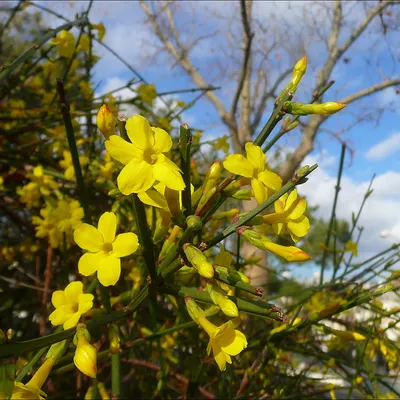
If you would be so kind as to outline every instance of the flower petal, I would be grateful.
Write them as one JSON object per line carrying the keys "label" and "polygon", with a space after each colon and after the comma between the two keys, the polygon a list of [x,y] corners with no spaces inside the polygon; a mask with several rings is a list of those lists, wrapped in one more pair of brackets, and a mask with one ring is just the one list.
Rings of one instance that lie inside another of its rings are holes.
{"label": "flower petal", "polygon": [[154,178],[162,183],[164,183],[168,188],[179,191],[183,190],[185,188],[185,184],[181,175],[178,168],[173,167],[169,164],[175,164],[171,162],[165,157],[165,160],[161,162],[158,162],[153,166],[154,170]]}
{"label": "flower petal", "polygon": [[274,208],[276,213],[281,213],[285,210],[284,209],[286,202],[287,196],[288,198],[288,193],[286,193],[280,197],[274,204]]}
{"label": "flower petal", "polygon": [[100,232],[96,228],[89,224],[83,223],[74,231],[74,239],[78,246],[86,250],[93,252],[97,252],[101,250],[103,245],[103,238]]}
{"label": "flower petal", "polygon": [[251,182],[251,188],[252,186],[254,196],[258,204],[260,204],[264,202],[267,198],[267,191],[263,183],[262,182],[256,179],[252,179]]}
{"label": "flower petal", "polygon": [[138,248],[139,244],[138,243],[138,239],[137,235],[131,232],[119,234],[116,238],[112,245],[113,246],[113,250],[111,255],[118,258],[127,256],[134,253]]}
{"label": "flower petal", "polygon": [[83,292],[83,283],[79,281],[73,281],[67,285],[64,291],[65,297],[67,301],[68,304],[71,304],[78,303],[78,299],[79,297]]}
{"label": "flower petal", "polygon": [[306,236],[309,230],[310,226],[309,219],[305,216],[303,216],[298,219],[294,221],[288,221],[287,227],[294,235],[298,237],[302,237]]}
{"label": "flower petal", "polygon": [[78,301],[79,303],[79,307],[78,312],[81,314],[83,314],[90,310],[93,306],[93,302],[94,296],[91,294],[81,294],[79,297]]}
{"label": "flower petal", "polygon": [[85,276],[89,276],[96,272],[98,269],[101,261],[105,256],[103,251],[101,251],[97,253],[85,253],[79,260],[78,265],[78,269],[79,273]]}
{"label": "flower petal", "polygon": [[132,159],[122,170],[119,175],[117,179],[118,186],[120,190],[124,195],[128,195],[132,193],[137,193],[145,191],[149,189],[153,184],[155,180],[153,176],[153,166],[143,160],[139,161],[136,159]]}
{"label": "flower petal", "polygon": [[152,189],[150,189],[145,192],[142,192],[138,194],[139,199],[145,204],[159,208],[167,209],[167,203],[165,197],[160,193],[156,190]]}
{"label": "flower petal", "polygon": [[227,157],[223,163],[225,169],[234,174],[250,178],[253,176],[253,172],[254,168],[250,161],[246,159],[243,155],[239,154],[232,154]]}
{"label": "flower petal", "polygon": [[129,163],[133,158],[137,158],[141,159],[141,152],[132,144],[123,139],[119,136],[115,135],[111,135],[107,141],[105,142],[105,146],[107,151],[112,158],[120,162],[125,165]]}
{"label": "flower petal", "polygon": [[142,150],[153,147],[155,142],[154,134],[149,123],[146,118],[140,115],[135,115],[127,120],[126,125],[126,130],[129,138],[134,146]]}
{"label": "flower petal", "polygon": [[67,301],[63,290],[58,290],[54,292],[53,292],[51,300],[52,303],[55,308],[58,308],[62,306],[67,304]]}
{"label": "flower petal", "polygon": [[223,346],[221,342],[221,344],[222,350],[226,353],[232,356],[235,356],[239,354],[243,349],[247,347],[247,341],[245,335],[241,332],[237,330],[234,330],[234,338],[231,342],[227,341]]}
{"label": "flower petal", "polygon": [[66,330],[75,327],[78,323],[81,316],[82,315],[78,312],[76,312],[66,321],[64,322],[63,326],[64,330]]}
{"label": "flower petal", "polygon": [[221,348],[220,347],[213,344],[212,346],[213,354],[214,357],[221,372],[226,370],[226,358]]}
{"label": "flower petal", "polygon": [[268,170],[265,170],[258,174],[258,179],[262,181],[267,187],[275,191],[280,189],[282,185],[282,179],[277,174],[273,172]]}
{"label": "flower petal", "polygon": [[255,145],[251,142],[246,142],[245,147],[247,158],[258,172],[262,172],[265,168],[266,156],[263,152],[261,148],[261,147]]}
{"label": "flower petal", "polygon": [[117,224],[116,215],[112,212],[106,212],[101,215],[101,216],[98,223],[98,230],[101,234],[105,243],[111,243],[114,241],[116,233],[116,228]]}
{"label": "flower petal", "polygon": [[301,217],[304,213],[306,209],[307,203],[306,205],[306,200],[303,198],[299,199],[298,199],[293,210],[290,214],[290,219],[297,219]]}
{"label": "flower petal", "polygon": [[97,276],[100,283],[105,286],[115,285],[119,279],[121,271],[121,264],[120,259],[112,256],[108,256],[103,258],[100,263]]}
{"label": "flower petal", "polygon": [[171,149],[172,145],[172,140],[170,135],[163,129],[155,127],[151,127],[154,133],[155,143],[153,147],[156,150],[161,153],[165,153],[169,151]]}
{"label": "flower petal", "polygon": [[292,190],[288,197],[286,201],[285,208],[285,210],[289,210],[292,206],[293,204],[297,199],[297,190],[295,189],[293,190]]}
{"label": "flower petal", "polygon": [[69,305],[65,305],[58,308],[49,315],[49,320],[52,324],[54,326],[62,325],[63,323],[73,315],[72,309]]}

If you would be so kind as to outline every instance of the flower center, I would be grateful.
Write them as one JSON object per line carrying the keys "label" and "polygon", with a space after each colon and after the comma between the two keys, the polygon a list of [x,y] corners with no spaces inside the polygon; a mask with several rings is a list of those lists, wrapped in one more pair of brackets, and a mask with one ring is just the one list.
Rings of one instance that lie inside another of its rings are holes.
{"label": "flower center", "polygon": [[103,246],[103,251],[107,253],[112,251],[113,249],[112,243],[104,243]]}
{"label": "flower center", "polygon": [[157,155],[154,151],[153,148],[147,148],[146,150],[145,148],[143,155],[143,159],[148,163],[152,165],[156,163],[157,159]]}

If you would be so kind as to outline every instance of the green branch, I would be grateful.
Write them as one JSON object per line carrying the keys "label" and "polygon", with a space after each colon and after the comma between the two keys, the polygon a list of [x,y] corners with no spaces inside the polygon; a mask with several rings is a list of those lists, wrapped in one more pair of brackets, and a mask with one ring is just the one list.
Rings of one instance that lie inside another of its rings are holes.
{"label": "green branch", "polygon": [[24,53],[20,56],[11,64],[3,70],[0,74],[0,84],[4,80],[24,62],[36,51],[42,46],[49,40],[58,34],[61,30],[69,30],[73,27],[88,23],[86,16],[73,22],[70,22],[59,27],[51,31],[45,35],[32,46]]}

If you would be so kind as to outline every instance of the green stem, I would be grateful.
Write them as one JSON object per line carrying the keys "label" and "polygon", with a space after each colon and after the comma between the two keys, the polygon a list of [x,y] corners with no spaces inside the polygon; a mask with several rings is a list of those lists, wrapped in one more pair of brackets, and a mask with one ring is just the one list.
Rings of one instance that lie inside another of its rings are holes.
{"label": "green stem", "polygon": [[[279,308],[275,307],[273,304],[262,301],[244,299],[239,297],[229,296],[229,299],[236,303],[239,310],[251,314],[278,321],[282,321],[283,315]],[[208,293],[204,291],[200,291],[195,287],[181,287],[173,285],[165,285],[162,289],[165,293],[174,295],[176,297],[182,297],[180,298],[190,297],[204,303],[214,304]]]}
{"label": "green stem", "polygon": [[338,175],[337,179],[337,183],[335,187],[335,195],[331,215],[327,236],[325,242],[325,246],[322,259],[321,265],[320,284],[324,283],[323,282],[324,271],[326,263],[327,257],[328,248],[331,236],[333,226],[335,218],[335,215],[338,197],[340,189],[340,185],[343,168],[344,162],[344,157],[346,148],[346,144],[342,144],[341,156],[340,159]]}
{"label": "green stem", "polygon": [[65,91],[63,82],[61,80],[57,80],[57,89],[61,105],[61,110],[67,135],[68,142],[71,154],[72,161],[74,169],[77,182],[79,197],[81,203],[84,211],[84,219],[86,223],[90,223],[88,203],[87,195],[80,164],[79,157],[74,134],[74,131],[71,118],[69,105],[66,99]]}
{"label": "green stem", "polygon": [[155,279],[157,274],[154,257],[154,245],[152,239],[150,230],[147,223],[147,219],[144,207],[136,194],[132,194],[132,201],[136,224],[137,224],[138,234],[141,246],[143,247],[143,255],[148,272],[153,282]]}
{"label": "green stem", "polygon": [[282,119],[283,115],[281,112],[284,103],[290,99],[292,95],[289,91],[285,91],[283,96],[279,99],[278,103],[269,119],[257,137],[254,141],[254,144],[261,147],[279,121]]}
{"label": "green stem", "polygon": [[184,214],[186,217],[190,215],[192,210],[191,199],[190,171],[190,150],[192,138],[191,130],[187,124],[182,124],[180,127],[180,154],[181,168],[183,172],[183,179],[185,183],[185,187],[182,193],[182,204],[184,208]]}
{"label": "green stem", "polygon": [[36,51],[42,46],[49,40],[58,34],[61,30],[70,30],[73,26],[77,26],[88,22],[87,17],[76,20],[75,22],[70,22],[59,27],[51,31],[45,35],[32,46],[12,63],[1,72],[0,73],[0,84],[4,80],[24,62]]}
{"label": "green stem", "polygon": [[[266,143],[265,147],[263,148],[263,152],[266,153],[283,135],[287,133],[287,131],[286,130],[282,128],[270,141]],[[324,93],[336,82],[332,80],[318,92],[315,94],[310,102],[310,104],[314,103],[316,101],[321,98]],[[296,116],[289,122],[292,123],[296,121],[300,118],[300,116]]]}
{"label": "green stem", "polygon": [[118,399],[120,395],[120,386],[121,382],[120,367],[120,353],[116,353],[111,355],[111,370],[112,398],[114,399]]}

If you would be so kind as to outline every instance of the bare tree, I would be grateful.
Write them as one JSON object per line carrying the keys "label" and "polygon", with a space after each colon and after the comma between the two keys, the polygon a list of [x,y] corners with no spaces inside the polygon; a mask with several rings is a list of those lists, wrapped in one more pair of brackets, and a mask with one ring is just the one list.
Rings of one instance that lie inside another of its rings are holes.
{"label": "bare tree", "polygon": [[[222,96],[210,90],[205,94],[215,108],[221,120],[228,128],[235,152],[243,153],[245,143],[250,140],[260,125],[269,103],[275,99],[279,90],[292,70],[287,67],[312,50],[315,40],[324,48],[323,55],[318,57],[313,91],[323,88],[332,78],[332,73],[340,62],[348,63],[350,59],[349,51],[361,37],[376,38],[382,42],[389,43],[391,35],[396,34],[398,27],[394,17],[394,7],[400,3],[395,0],[353,3],[336,0],[332,2],[310,3],[303,8],[302,22],[290,20],[292,3],[286,3],[287,11],[283,17],[273,18],[273,11],[267,21],[254,13],[255,6],[260,6],[251,0],[242,0],[232,3],[220,2],[224,5],[212,11],[218,22],[213,36],[213,44],[222,43],[214,60],[214,75],[203,66],[195,64],[196,60],[192,51],[211,35],[206,33],[207,21],[203,20],[196,36],[193,32],[193,21],[200,18],[195,5],[192,21],[182,21],[182,3],[173,1],[149,2],[141,0],[140,4],[161,44],[163,50],[168,53],[174,65],[180,66],[198,87],[229,81],[230,96]],[[303,160],[314,148],[318,134],[330,116],[313,115],[301,123],[302,136],[295,149],[281,167],[279,173],[285,181],[289,180]],[[382,81],[356,91],[338,101],[350,104],[394,86],[400,84],[400,75],[393,77],[383,77]],[[279,3],[268,2],[268,7],[277,7]],[[336,136],[340,136],[340,131],[331,133]],[[388,55],[392,50],[389,44],[387,49]],[[261,253],[253,255],[260,257],[266,256]],[[263,283],[264,277],[256,283]],[[376,70],[381,71],[378,64]],[[246,206],[253,207],[253,203]]]}

